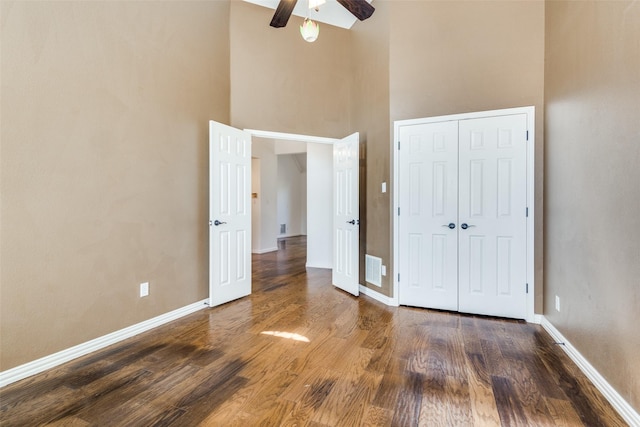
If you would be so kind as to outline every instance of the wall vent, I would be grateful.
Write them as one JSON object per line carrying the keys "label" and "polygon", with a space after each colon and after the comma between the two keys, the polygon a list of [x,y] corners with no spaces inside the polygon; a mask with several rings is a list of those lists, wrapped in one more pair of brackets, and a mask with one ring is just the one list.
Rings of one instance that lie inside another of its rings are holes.
{"label": "wall vent", "polygon": [[280,234],[285,234],[286,232],[286,224],[280,224]]}
{"label": "wall vent", "polygon": [[366,266],[365,280],[369,283],[379,287],[382,285],[381,280],[382,258],[376,257],[369,255],[365,255],[365,268]]}

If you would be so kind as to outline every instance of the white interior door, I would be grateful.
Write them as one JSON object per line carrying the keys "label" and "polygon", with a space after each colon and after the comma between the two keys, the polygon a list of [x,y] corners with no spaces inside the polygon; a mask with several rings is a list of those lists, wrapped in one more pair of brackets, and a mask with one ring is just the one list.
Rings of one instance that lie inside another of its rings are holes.
{"label": "white interior door", "polygon": [[399,304],[523,319],[527,317],[527,133],[527,113],[437,121],[404,125],[397,130],[400,146],[397,152],[398,206],[397,256]]}
{"label": "white interior door", "polygon": [[251,137],[249,133],[210,120],[210,178],[210,234],[209,238],[210,260],[210,272],[209,297],[211,306],[219,305],[247,295],[251,293]]}
{"label": "white interior door", "polygon": [[459,311],[471,313],[517,318],[526,318],[526,225],[527,143],[526,139],[527,119],[525,114],[461,120],[459,130],[459,160],[460,164],[459,205]]}
{"label": "white interior door", "polygon": [[399,195],[400,215],[399,238],[400,304],[448,310],[458,310],[458,264],[457,241],[458,193],[458,121],[446,121],[401,127],[400,132],[401,147],[398,152],[400,164],[398,175],[402,190]]}
{"label": "white interior door", "polygon": [[[335,286],[355,295],[359,295],[359,144],[359,133],[355,133],[334,144],[333,158],[334,212],[334,240],[332,281]],[[314,197],[310,193],[307,197]]]}

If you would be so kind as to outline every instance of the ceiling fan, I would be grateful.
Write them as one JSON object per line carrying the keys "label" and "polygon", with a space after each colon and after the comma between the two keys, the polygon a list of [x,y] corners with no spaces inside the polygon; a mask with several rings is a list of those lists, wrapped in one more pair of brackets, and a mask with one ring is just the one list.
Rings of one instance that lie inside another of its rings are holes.
{"label": "ceiling fan", "polygon": [[[362,21],[370,17],[373,13],[375,9],[367,0],[336,0],[359,20]],[[285,27],[290,17],[297,2],[297,0],[280,0],[270,24],[270,26],[277,28]]]}

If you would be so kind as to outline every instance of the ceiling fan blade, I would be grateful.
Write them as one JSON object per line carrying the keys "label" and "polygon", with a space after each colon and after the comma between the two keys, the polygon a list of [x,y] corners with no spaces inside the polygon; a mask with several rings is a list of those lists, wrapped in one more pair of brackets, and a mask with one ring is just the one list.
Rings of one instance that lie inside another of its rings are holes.
{"label": "ceiling fan blade", "polygon": [[277,28],[285,27],[288,21],[297,2],[297,0],[280,0],[274,15],[270,24],[270,26]]}
{"label": "ceiling fan blade", "polygon": [[375,9],[372,5],[365,0],[336,0],[357,18],[362,21],[368,18],[372,15]]}

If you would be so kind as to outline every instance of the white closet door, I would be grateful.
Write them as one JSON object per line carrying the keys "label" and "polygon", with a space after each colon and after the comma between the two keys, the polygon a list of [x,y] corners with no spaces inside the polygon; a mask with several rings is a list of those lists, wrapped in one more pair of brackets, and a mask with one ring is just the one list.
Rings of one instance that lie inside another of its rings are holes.
{"label": "white closet door", "polygon": [[447,310],[458,310],[457,220],[458,162],[458,121],[442,122],[405,126],[400,129],[399,172],[400,200],[399,245],[399,304]]}
{"label": "white closet door", "polygon": [[459,286],[459,311],[464,312],[515,318],[526,318],[526,145],[527,118],[525,114],[463,120],[459,122]]}

